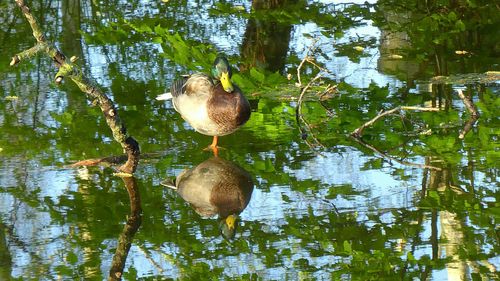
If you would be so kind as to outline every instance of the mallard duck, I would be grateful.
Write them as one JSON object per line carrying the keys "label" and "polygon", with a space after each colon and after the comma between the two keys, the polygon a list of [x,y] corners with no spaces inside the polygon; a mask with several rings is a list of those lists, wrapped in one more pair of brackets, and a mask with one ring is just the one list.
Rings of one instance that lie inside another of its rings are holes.
{"label": "mallard duck", "polygon": [[168,181],[162,182],[162,184],[175,190],[186,202],[190,203],[194,210],[200,215],[204,217],[211,217],[218,215],[220,233],[227,239],[232,239],[235,234],[238,216],[246,207],[249,203],[254,186],[251,176],[245,170],[231,162],[218,157],[214,157],[203,162],[194,168],[182,171],[176,178],[175,183],[171,183]]}
{"label": "mallard duck", "polygon": [[158,100],[172,99],[175,110],[198,132],[205,135],[213,136],[213,140],[210,146],[216,154],[217,150],[218,137],[231,134],[248,121],[250,116],[250,106],[248,101],[237,86],[231,82],[232,71],[228,60],[223,56],[218,56],[215,60],[211,72],[212,76],[202,73],[197,73],[175,81],[171,87],[171,92],[157,97]]}

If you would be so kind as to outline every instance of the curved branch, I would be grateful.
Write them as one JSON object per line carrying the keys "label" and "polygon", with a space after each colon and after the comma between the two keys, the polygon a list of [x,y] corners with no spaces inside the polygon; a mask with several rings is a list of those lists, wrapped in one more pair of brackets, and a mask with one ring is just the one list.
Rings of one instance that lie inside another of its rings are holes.
{"label": "curved branch", "polygon": [[108,278],[108,280],[122,280],[123,272],[128,254],[132,244],[133,239],[142,222],[142,212],[139,189],[138,189],[136,181],[134,177],[122,177],[128,192],[130,204],[130,213],[122,231],[118,239],[118,244],[113,257],[111,267]]}
{"label": "curved branch", "polygon": [[47,42],[45,37],[35,18],[31,13],[30,9],[25,4],[23,0],[16,0],[17,4],[20,8],[30,25],[37,43],[34,47],[15,55],[9,64],[13,66],[25,59],[30,58],[41,52],[45,52],[48,56],[52,58],[58,68],[55,80],[57,84],[62,82],[63,77],[69,77],[95,104],[99,105],[112,132],[114,139],[119,142],[127,156],[127,162],[118,168],[122,172],[132,174],[136,169],[139,161],[140,151],[138,142],[132,137],[127,135],[126,128],[119,118],[118,113],[113,103],[97,86],[84,76],[82,71],[79,66],[70,61],[68,62],[63,54],[53,46]]}

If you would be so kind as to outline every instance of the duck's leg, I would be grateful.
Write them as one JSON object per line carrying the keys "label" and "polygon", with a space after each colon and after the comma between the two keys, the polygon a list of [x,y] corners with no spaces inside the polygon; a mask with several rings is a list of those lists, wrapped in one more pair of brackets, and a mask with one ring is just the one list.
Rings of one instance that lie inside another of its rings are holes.
{"label": "duck's leg", "polygon": [[213,149],[213,147],[217,147],[218,140],[218,136],[213,136],[213,140],[211,145],[210,145]]}
{"label": "duck's leg", "polygon": [[218,156],[218,145],[217,147],[218,140],[218,136],[214,136],[213,138],[212,145],[211,143],[210,147],[212,150],[214,154],[214,156]]}

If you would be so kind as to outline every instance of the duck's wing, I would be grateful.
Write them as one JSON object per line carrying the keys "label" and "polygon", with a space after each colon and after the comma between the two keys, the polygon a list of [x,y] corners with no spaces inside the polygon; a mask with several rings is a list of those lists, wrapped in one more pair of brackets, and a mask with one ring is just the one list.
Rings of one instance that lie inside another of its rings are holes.
{"label": "duck's wing", "polygon": [[[177,176],[176,183],[178,187],[177,192],[180,196],[194,208],[196,212],[202,216],[207,217],[214,216],[217,212],[216,208],[210,201],[210,195],[212,191],[212,186],[210,182],[205,181],[205,171],[199,171],[197,167],[184,171]],[[209,175],[211,171],[206,171]]]}
{"label": "duck's wing", "polygon": [[189,78],[190,77],[183,77],[181,78],[176,80],[171,86],[171,91],[170,93],[172,97],[177,97],[181,95],[185,92],[186,84],[186,83]]}
{"label": "duck's wing", "polygon": [[174,82],[171,87],[171,94],[174,99],[182,95],[195,95],[200,96],[198,95],[208,96],[211,92],[214,86],[214,82],[212,78],[208,75],[203,73],[196,73],[189,76],[185,76],[175,81]]}

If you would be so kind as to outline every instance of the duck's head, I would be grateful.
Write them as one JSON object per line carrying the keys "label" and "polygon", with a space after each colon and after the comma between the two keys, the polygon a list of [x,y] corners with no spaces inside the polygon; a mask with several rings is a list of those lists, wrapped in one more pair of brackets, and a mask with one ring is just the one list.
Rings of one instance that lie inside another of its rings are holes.
{"label": "duck's head", "polygon": [[219,221],[219,227],[220,231],[224,238],[230,240],[234,238],[236,231],[237,221],[238,215],[234,214],[232,214],[224,218]]}
{"label": "duck's head", "polygon": [[228,61],[226,57],[222,56],[218,56],[215,60],[213,65],[212,72],[213,77],[221,82],[222,86],[225,91],[229,93],[233,92],[234,88],[231,81],[232,72]]}

